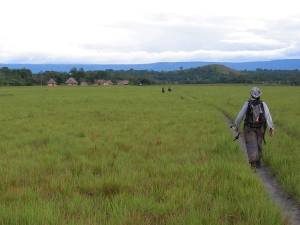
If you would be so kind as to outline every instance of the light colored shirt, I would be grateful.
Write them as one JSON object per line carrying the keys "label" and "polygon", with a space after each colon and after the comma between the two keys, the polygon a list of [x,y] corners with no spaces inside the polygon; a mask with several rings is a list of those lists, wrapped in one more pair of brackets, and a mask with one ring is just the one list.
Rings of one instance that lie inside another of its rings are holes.
{"label": "light colored shirt", "polygon": [[[241,110],[238,114],[235,121],[235,124],[237,128],[240,126],[241,121],[245,118],[248,107],[248,101],[246,101],[243,106]],[[267,124],[269,128],[273,128],[273,123],[271,115],[268,107],[266,103],[264,102],[262,102],[264,110],[264,114]]]}

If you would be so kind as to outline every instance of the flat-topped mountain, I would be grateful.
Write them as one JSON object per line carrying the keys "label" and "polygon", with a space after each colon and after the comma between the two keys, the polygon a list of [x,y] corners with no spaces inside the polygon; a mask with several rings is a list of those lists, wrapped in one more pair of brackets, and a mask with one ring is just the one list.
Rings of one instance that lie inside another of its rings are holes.
{"label": "flat-topped mountain", "polygon": [[30,69],[33,73],[37,73],[43,71],[47,71],[68,72],[74,67],[78,69],[82,68],[85,70],[127,70],[131,69],[138,70],[168,71],[194,68],[207,65],[216,64],[221,64],[235,70],[248,70],[252,71],[257,69],[280,70],[291,70],[300,69],[300,59],[287,59],[285,60],[259,61],[251,62],[187,62],[163,62],[144,64],[0,64],[0,67],[8,67],[12,69],[18,69],[25,68]]}

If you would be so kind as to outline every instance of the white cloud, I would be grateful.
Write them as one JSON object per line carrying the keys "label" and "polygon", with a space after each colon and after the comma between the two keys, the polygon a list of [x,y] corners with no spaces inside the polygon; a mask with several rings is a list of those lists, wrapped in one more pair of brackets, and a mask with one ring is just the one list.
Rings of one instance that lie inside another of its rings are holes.
{"label": "white cloud", "polygon": [[275,39],[273,39],[270,37],[265,37],[252,32],[237,32],[228,35],[229,39],[225,39],[220,41],[226,44],[233,45],[242,49],[255,50],[263,50],[274,49],[283,48],[289,44]]}
{"label": "white cloud", "polygon": [[295,0],[266,1],[253,0],[244,1],[232,0],[222,1],[212,0],[208,1],[190,0],[183,1],[169,0],[160,1],[156,0],[149,1],[143,0],[112,0],[108,1],[90,0],[0,0],[1,13],[0,18],[0,62],[38,63],[139,63],[161,61],[214,60],[224,60],[235,61],[299,57],[300,49],[300,4]]}

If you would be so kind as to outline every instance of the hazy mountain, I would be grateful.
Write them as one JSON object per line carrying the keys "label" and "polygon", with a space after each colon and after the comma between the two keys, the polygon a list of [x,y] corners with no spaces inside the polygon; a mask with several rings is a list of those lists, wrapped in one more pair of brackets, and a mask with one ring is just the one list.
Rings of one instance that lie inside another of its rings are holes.
{"label": "hazy mountain", "polygon": [[162,62],[147,64],[0,64],[0,67],[6,67],[19,69],[22,68],[26,68],[32,70],[33,73],[37,73],[43,71],[50,71],[67,72],[71,69],[75,67],[78,69],[81,68],[85,70],[106,70],[110,69],[115,70],[127,70],[131,69],[140,70],[168,71],[176,70],[193,68],[213,64],[221,64],[231,68],[235,70],[251,70],[262,69],[285,70],[289,70],[300,69],[300,59],[288,59],[286,60],[258,61],[254,62]]}

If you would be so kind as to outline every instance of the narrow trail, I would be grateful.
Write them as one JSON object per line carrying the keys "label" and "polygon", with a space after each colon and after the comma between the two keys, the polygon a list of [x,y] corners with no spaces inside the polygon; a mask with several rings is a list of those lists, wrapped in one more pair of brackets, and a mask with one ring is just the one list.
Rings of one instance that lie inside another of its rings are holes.
{"label": "narrow trail", "polygon": [[[271,170],[262,162],[261,168],[256,169],[256,173],[262,182],[266,190],[270,196],[273,201],[278,205],[281,210],[284,217],[291,225],[300,225],[300,207],[299,203],[284,191],[280,184],[272,174]],[[241,133],[239,139],[240,148],[244,153],[247,158],[245,141],[243,132]],[[233,124],[233,121],[227,113],[222,110],[221,111],[224,115],[229,126]],[[237,135],[235,131],[232,132],[235,137]]]}

